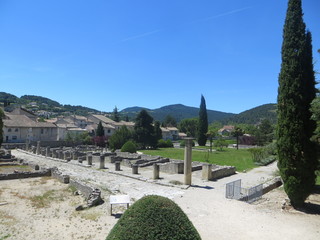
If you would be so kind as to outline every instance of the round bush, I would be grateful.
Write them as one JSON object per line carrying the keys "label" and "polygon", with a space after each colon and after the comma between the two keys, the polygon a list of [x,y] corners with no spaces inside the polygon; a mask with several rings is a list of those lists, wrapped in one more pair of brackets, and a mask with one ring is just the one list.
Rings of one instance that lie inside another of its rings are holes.
{"label": "round bush", "polygon": [[128,141],[122,146],[121,151],[122,152],[136,153],[137,149],[135,143],[131,141]]}
{"label": "round bush", "polygon": [[199,240],[201,239],[199,234],[188,218],[178,205],[168,198],[154,195],[150,195],[142,198],[135,203],[126,211],[113,228],[106,239],[107,240],[115,239],[120,240],[139,240],[143,239],[150,240],[165,240],[169,239],[174,240]]}

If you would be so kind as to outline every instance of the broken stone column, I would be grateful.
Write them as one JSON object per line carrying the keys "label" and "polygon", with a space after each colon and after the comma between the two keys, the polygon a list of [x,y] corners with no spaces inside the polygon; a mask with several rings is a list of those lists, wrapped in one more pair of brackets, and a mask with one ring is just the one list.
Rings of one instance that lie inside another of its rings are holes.
{"label": "broken stone column", "polygon": [[27,139],[26,144],[26,149],[24,150],[29,151],[29,141]]}
{"label": "broken stone column", "polygon": [[115,171],[121,171],[120,166],[120,161],[116,161],[115,164]]}
{"label": "broken stone column", "polygon": [[36,154],[39,155],[40,155],[40,141],[37,141]]}
{"label": "broken stone column", "polygon": [[50,147],[47,146],[46,149],[46,157],[50,157]]}
{"label": "broken stone column", "polygon": [[78,155],[79,155],[77,151],[74,151],[72,154],[72,156],[73,160],[77,160],[78,159]]}
{"label": "broken stone column", "polygon": [[192,138],[185,138],[185,146],[184,163],[184,184],[187,185],[191,185],[192,181],[192,144],[194,139]]}
{"label": "broken stone column", "polygon": [[91,154],[88,153],[86,157],[87,161],[87,163],[88,165],[92,165],[92,154],[90,153]]}
{"label": "broken stone column", "polygon": [[133,164],[132,167],[132,174],[138,174],[138,165],[137,164]]}
{"label": "broken stone column", "polygon": [[66,160],[67,160],[68,157],[67,153],[68,154],[67,152],[63,152],[63,159]]}
{"label": "broken stone column", "polygon": [[63,159],[63,151],[59,151],[58,153],[58,157],[59,159]]}
{"label": "broken stone column", "polygon": [[159,171],[160,173],[159,169],[159,165],[155,163],[153,165],[153,179],[159,179]]}
{"label": "broken stone column", "polygon": [[212,179],[212,164],[208,164],[206,163],[202,165],[202,179],[208,181]]}
{"label": "broken stone column", "polygon": [[100,156],[100,169],[104,169],[105,167],[105,157],[102,153]]}

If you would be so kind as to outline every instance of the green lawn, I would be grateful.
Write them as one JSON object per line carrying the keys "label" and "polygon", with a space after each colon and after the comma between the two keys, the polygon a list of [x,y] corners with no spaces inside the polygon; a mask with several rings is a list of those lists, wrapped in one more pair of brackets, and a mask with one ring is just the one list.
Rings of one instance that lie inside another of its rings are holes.
{"label": "green lawn", "polygon": [[[247,149],[238,149],[240,150],[232,149],[227,149],[225,147],[223,151],[215,151],[208,154],[207,152],[194,150],[192,152],[192,161],[206,162],[206,158],[209,154],[208,162],[211,163],[221,165],[235,166],[238,171],[250,170],[251,169],[257,167],[257,165],[255,165],[251,156]],[[173,159],[179,159],[184,160],[184,149],[168,148],[162,148],[157,150],[144,150],[143,153],[150,155],[156,155]]]}

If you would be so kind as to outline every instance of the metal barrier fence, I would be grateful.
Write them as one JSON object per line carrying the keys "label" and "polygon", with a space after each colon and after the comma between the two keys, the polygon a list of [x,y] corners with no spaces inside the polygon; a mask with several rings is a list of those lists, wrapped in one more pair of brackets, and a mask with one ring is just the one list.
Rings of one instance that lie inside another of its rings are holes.
{"label": "metal barrier fence", "polygon": [[226,198],[233,199],[234,199],[251,203],[261,198],[263,194],[263,184],[260,184],[256,186],[249,188],[242,188],[241,185],[241,179],[234,181],[227,184],[226,185]]}

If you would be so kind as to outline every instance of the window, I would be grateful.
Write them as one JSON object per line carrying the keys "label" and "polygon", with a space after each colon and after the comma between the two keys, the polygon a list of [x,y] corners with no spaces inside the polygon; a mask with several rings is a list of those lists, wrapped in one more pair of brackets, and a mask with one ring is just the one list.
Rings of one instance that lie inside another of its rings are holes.
{"label": "window", "polygon": [[17,136],[12,136],[12,140],[17,140]]}
{"label": "window", "polygon": [[110,133],[111,131],[109,128],[107,132]]}
{"label": "window", "polygon": [[16,127],[15,132],[18,132],[20,130],[17,128]]}
{"label": "window", "polygon": [[41,129],[41,134],[44,134],[44,129]]}
{"label": "window", "polygon": [[9,127],[8,132],[11,132],[13,130],[10,128]]}

